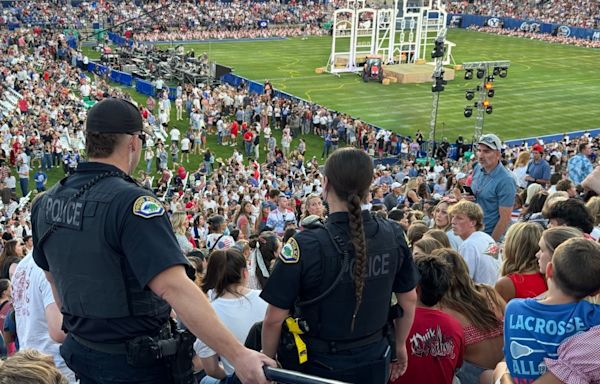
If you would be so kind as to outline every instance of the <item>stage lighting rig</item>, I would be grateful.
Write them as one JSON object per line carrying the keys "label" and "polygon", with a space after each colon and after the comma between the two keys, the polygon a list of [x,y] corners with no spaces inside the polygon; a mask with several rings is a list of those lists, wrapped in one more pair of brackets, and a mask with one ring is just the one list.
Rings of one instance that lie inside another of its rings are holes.
{"label": "stage lighting rig", "polygon": [[445,39],[436,39],[434,44],[434,48],[432,52],[431,56],[433,59],[443,57],[445,52]]}
{"label": "stage lighting rig", "polygon": [[435,137],[439,104],[440,93],[445,89],[447,82],[444,78],[444,72],[443,62],[445,51],[446,36],[447,32],[446,28],[442,28],[439,32],[435,40],[434,47],[431,56],[434,60],[435,66],[432,76],[433,83],[432,86],[432,109],[430,118],[430,122],[427,153],[429,158],[433,158],[435,145]]}
{"label": "stage lighting rig", "polygon": [[473,106],[466,106],[463,112],[464,116],[468,118],[475,114],[476,120],[475,125],[474,140],[478,139],[481,135],[483,131],[484,117],[493,113],[494,109],[490,99],[495,98],[495,81],[499,78],[505,78],[511,61],[485,61],[483,62],[469,62],[462,64],[465,71],[465,80],[471,80],[476,76],[479,84],[465,91],[465,97],[468,101],[473,100]]}
{"label": "stage lighting rig", "polygon": [[491,82],[486,82],[484,85],[484,89],[486,90],[488,97],[494,97],[495,93],[494,89],[493,88],[493,83]]}
{"label": "stage lighting rig", "polygon": [[493,108],[490,101],[488,100],[484,100],[482,104],[483,109],[484,109],[487,114],[492,114],[493,110]]}

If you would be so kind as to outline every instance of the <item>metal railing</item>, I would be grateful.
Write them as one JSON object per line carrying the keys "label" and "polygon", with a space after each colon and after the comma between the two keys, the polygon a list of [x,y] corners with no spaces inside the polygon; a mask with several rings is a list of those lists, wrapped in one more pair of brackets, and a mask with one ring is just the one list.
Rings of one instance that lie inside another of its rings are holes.
{"label": "metal railing", "polygon": [[274,381],[283,384],[348,384],[343,382],[335,380],[327,379],[302,373],[296,371],[286,370],[285,369],[269,367],[265,366],[264,369],[265,375],[268,380]]}

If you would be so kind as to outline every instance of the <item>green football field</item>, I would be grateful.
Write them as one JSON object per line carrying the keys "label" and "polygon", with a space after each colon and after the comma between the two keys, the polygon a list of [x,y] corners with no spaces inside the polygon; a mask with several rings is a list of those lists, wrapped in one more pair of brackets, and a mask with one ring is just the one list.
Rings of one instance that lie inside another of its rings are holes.
{"label": "green football field", "polygon": [[[587,129],[600,128],[600,113],[596,112],[600,104],[600,72],[595,69],[600,61],[600,51],[518,38],[493,35],[463,30],[450,30],[447,39],[457,44],[453,51],[454,62],[498,60],[510,60],[512,64],[507,78],[495,81],[496,96],[492,100],[495,113],[485,116],[484,132],[496,132],[504,140]],[[413,85],[392,84],[384,86],[376,82],[364,83],[357,75],[347,74],[338,77],[328,74],[315,75],[314,68],[326,66],[330,51],[331,37],[300,39],[187,44],[186,49],[194,49],[198,55],[206,51],[212,60],[234,68],[234,73],[259,82],[269,78],[276,88],[294,95],[349,114],[373,124],[411,136],[419,128],[427,133],[432,107],[431,84]],[[469,139],[473,133],[475,118],[466,119],[463,115],[464,106],[473,103],[465,100],[464,91],[477,85],[477,80],[463,81],[464,72],[459,71],[455,80],[450,82],[441,95],[436,140],[446,135],[452,142],[459,134]],[[306,138],[308,157],[321,157],[322,139],[309,134]],[[215,135],[207,137],[209,147],[217,157],[225,159],[231,155],[232,147],[217,146]],[[175,122],[175,112],[173,107],[171,124],[184,132],[187,128],[187,121]],[[184,163],[187,169],[196,169],[201,161],[200,156],[191,156],[190,163]],[[62,176],[60,170],[51,170],[49,186]],[[145,103],[146,97],[130,89],[132,95],[139,103]],[[98,54],[89,48],[83,49],[90,58],[97,58]],[[295,148],[298,142],[295,138],[290,147]],[[280,132],[275,130],[275,135],[279,140]],[[264,150],[259,160],[264,160]]]}
{"label": "green football field", "polygon": [[[453,51],[454,60],[458,63],[469,61],[510,60],[512,64],[507,79],[497,79],[495,83],[496,96],[491,100],[495,111],[485,118],[484,132],[496,132],[504,139],[527,137],[600,127],[600,115],[597,111],[600,101],[600,70],[594,69],[600,61],[600,51],[512,37],[499,36],[464,30],[450,30],[447,39],[457,44]],[[225,42],[185,45],[198,53],[207,52],[211,59],[234,68],[234,73],[259,82],[269,78],[276,88],[297,96],[352,115],[373,124],[405,134],[412,134],[419,128],[426,131],[429,126],[432,99],[431,84],[394,84],[383,86],[376,82],[364,83],[357,75],[345,74],[339,77],[328,74],[315,74],[314,68],[326,66],[331,46],[331,37],[315,37],[308,40],[297,39],[270,41]],[[446,86],[446,91],[441,94],[438,121],[438,137],[447,136],[452,139],[461,134],[467,137],[472,136],[475,118],[466,119],[463,115],[464,106],[472,103],[465,100],[464,91],[477,85],[476,80],[464,81],[462,71],[458,71],[456,78]]]}

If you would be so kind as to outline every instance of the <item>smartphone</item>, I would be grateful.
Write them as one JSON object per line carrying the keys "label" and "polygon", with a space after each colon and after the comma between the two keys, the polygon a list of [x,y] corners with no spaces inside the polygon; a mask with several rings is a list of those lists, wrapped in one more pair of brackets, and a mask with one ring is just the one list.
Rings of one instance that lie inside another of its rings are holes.
{"label": "smartphone", "polygon": [[464,185],[462,188],[463,193],[469,194],[470,195],[474,195],[473,191],[470,186]]}

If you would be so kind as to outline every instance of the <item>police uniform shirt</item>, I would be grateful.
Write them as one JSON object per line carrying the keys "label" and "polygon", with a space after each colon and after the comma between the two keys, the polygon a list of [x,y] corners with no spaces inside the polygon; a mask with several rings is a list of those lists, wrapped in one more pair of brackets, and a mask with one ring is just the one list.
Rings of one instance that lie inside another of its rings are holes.
{"label": "police uniform shirt", "polygon": [[[338,253],[335,247],[330,240],[324,241],[319,239],[320,236],[328,236],[327,232],[320,230],[305,230],[296,234],[287,244],[295,242],[298,247],[297,255],[286,254],[286,244],[261,295],[265,301],[279,308],[291,310],[299,297],[301,301],[314,298],[322,293],[320,289],[323,269],[321,263],[321,257],[335,257]],[[396,232],[398,235],[397,242],[400,248],[398,253],[404,260],[398,260],[396,272],[388,270],[389,261],[376,255],[372,256],[367,252],[368,261],[366,269],[366,282],[371,277],[383,274],[395,274],[392,289],[396,293],[403,293],[414,289],[418,281],[418,274],[405,241],[400,237],[402,233],[398,225],[387,221],[398,228]],[[378,224],[368,211],[363,211],[363,225],[367,242],[377,235]],[[339,228],[344,232],[348,232],[348,214],[344,212],[338,212],[330,215],[327,222]],[[342,256],[338,255],[340,268]],[[347,236],[344,241],[349,241]]]}
{"label": "police uniform shirt", "polygon": [[[164,208],[149,191],[139,186],[132,181],[126,181],[119,177],[109,177],[97,183],[118,183],[120,190],[108,205],[104,228],[97,228],[98,236],[104,236],[104,245],[126,258],[126,274],[133,277],[140,287],[147,289],[147,284],[157,275],[170,267],[177,265],[186,265],[187,261],[181,252]],[[126,340],[143,334],[156,333],[167,320],[170,314],[169,307],[157,316],[142,316],[111,319],[95,319],[79,317],[64,314],[64,324],[69,331],[91,341]],[[59,262],[59,258],[70,257],[85,257],[89,244],[78,243],[77,230],[71,229],[66,224],[59,227],[40,248],[35,245],[33,256],[36,263],[46,271],[51,271]],[[40,199],[46,205],[34,204],[32,211],[34,237],[38,240],[44,234],[39,232],[39,223],[34,219],[46,216],[47,220],[57,220],[86,229],[85,222],[91,219],[91,205],[67,207],[60,214],[60,202],[49,204],[47,200]],[[68,178],[61,187],[67,187],[78,190],[97,175],[118,170],[115,166],[93,162],[79,163],[76,173]],[[52,237],[62,232],[73,241],[69,244],[61,244],[71,250],[49,248],[57,246],[50,243]],[[87,287],[73,287],[72,290],[83,290]],[[95,191],[93,186],[86,194]]]}

